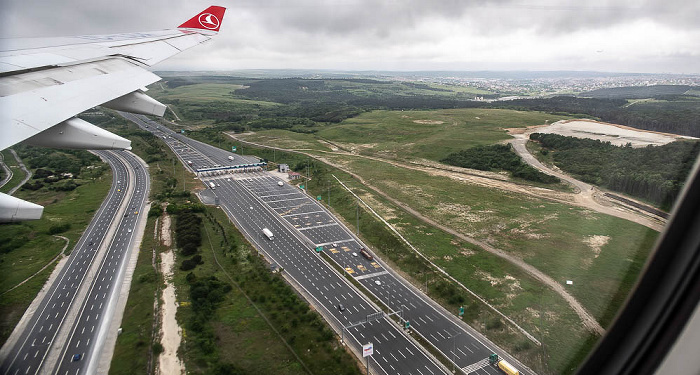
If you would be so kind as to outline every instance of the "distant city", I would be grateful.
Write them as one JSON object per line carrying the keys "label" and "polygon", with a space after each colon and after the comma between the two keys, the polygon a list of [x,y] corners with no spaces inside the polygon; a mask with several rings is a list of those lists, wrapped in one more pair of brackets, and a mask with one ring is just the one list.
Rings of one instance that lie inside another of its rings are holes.
{"label": "distant city", "polygon": [[580,71],[345,71],[323,70],[237,70],[237,71],[179,72],[156,72],[163,77],[195,75],[224,75],[248,78],[286,78],[329,79],[385,79],[472,87],[502,95],[527,96],[527,97],[575,94],[603,88],[664,85],[677,85],[700,86],[700,75],[627,73]]}

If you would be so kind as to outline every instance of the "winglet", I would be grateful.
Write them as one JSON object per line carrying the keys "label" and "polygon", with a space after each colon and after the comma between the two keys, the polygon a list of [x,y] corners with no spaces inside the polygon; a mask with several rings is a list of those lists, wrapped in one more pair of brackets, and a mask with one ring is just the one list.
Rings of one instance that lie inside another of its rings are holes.
{"label": "winglet", "polygon": [[219,6],[211,6],[178,27],[179,28],[197,29],[218,32],[220,28],[226,8]]}

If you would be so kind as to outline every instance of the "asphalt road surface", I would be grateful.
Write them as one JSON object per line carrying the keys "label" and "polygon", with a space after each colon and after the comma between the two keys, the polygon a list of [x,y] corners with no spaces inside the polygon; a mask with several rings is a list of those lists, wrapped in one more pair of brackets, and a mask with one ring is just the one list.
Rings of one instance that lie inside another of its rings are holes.
{"label": "asphalt road surface", "polygon": [[[455,368],[461,368],[465,373],[484,374],[501,374],[498,370],[488,365],[488,356],[492,353],[497,353],[512,363],[519,363],[450,314],[389,269],[376,256],[371,260],[362,256],[360,250],[364,247],[346,227],[329,214],[323,206],[296,187],[286,184],[279,186],[278,179],[266,173],[261,172],[252,174],[247,178],[235,176],[231,182],[221,178],[214,179],[222,188],[233,182],[241,185],[288,224],[301,234],[309,250],[321,246],[326,254],[379,300],[393,311],[401,311],[403,319],[409,321],[413,331],[437,348],[450,360],[454,363]],[[518,364],[522,374],[530,373],[523,366]],[[230,192],[237,198],[241,196],[241,191]],[[228,195],[228,191],[221,192],[217,190],[216,194]],[[220,199],[223,207],[226,200]]]}
{"label": "asphalt road surface", "polygon": [[[54,364],[59,367],[55,371],[66,369],[72,374],[88,373],[85,366],[96,363],[99,347],[104,338],[104,330],[112,316],[101,312],[113,307],[121,282],[120,277],[125,267],[129,246],[133,246],[132,240],[137,216],[141,213],[148,191],[148,174],[130,153],[118,151],[99,151],[99,155],[109,163],[113,170],[113,183],[108,195],[71,253],[68,260],[25,327],[16,340],[8,341],[5,345],[12,345],[6,357],[1,359],[0,374],[35,374],[40,371],[53,373]],[[60,340],[59,330],[82,324],[89,324],[87,332],[78,339],[82,342],[76,346],[74,341],[67,342]],[[48,352],[64,346],[66,354],[57,364],[46,361]],[[86,277],[96,260],[101,262],[100,271],[94,278]],[[78,292],[85,282],[93,286],[89,295],[82,295]],[[74,304],[82,305],[79,316],[69,316],[69,312]],[[119,212],[126,202],[129,217],[121,217]],[[92,314],[84,314],[85,306],[100,308]],[[91,293],[95,284],[101,290],[100,294]]]}

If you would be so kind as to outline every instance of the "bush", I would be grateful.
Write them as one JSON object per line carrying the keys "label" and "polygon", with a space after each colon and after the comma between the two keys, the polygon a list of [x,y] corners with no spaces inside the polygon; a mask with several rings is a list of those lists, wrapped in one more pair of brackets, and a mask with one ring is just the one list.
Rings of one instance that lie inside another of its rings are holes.
{"label": "bush", "polygon": [[71,227],[71,223],[61,223],[59,224],[55,224],[50,227],[48,231],[48,234],[53,235],[61,233],[68,231]]}
{"label": "bush", "polygon": [[194,269],[198,265],[203,263],[201,256],[202,255],[196,255],[190,259],[187,259],[182,262],[180,269],[184,271],[188,271]]}
{"label": "bush", "polygon": [[163,211],[162,207],[160,205],[156,204],[155,204],[151,206],[151,207],[148,214],[148,217],[159,217],[162,215]]}
{"label": "bush", "polygon": [[154,344],[153,342],[152,348],[154,355],[157,356],[163,352],[165,350],[160,342],[155,342]]}

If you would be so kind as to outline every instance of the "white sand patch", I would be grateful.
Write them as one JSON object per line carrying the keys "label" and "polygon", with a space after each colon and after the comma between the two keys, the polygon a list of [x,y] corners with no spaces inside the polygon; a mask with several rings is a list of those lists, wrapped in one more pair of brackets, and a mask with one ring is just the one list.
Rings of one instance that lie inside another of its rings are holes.
{"label": "white sand patch", "polygon": [[619,125],[598,122],[590,120],[572,120],[568,121],[559,121],[545,127],[540,127],[535,131],[539,133],[554,134],[583,138],[594,139],[610,143],[617,146],[623,146],[629,143],[634,147],[644,147],[648,145],[654,145],[658,146],[667,144],[678,139],[698,139],[694,138],[665,133],[654,132],[641,130]]}
{"label": "white sand patch", "polygon": [[488,281],[492,286],[501,285],[507,286],[510,290],[510,292],[514,292],[518,290],[522,290],[522,289],[518,280],[512,276],[506,275],[502,278],[498,278],[493,276],[489,273],[484,271],[477,271],[477,275]]}
{"label": "white sand patch", "polygon": [[597,258],[600,254],[602,247],[606,245],[609,242],[610,238],[609,236],[601,235],[593,235],[589,236],[583,240],[594,252],[594,258]]}
{"label": "white sand patch", "polygon": [[[161,310],[161,343],[163,347],[163,351],[158,358],[157,374],[185,374],[184,366],[177,354],[182,338],[182,331],[178,324],[176,319],[177,305],[177,300],[174,286],[172,283],[173,272],[172,272],[175,261],[175,257],[172,248],[168,251],[161,253],[161,272],[163,275],[166,286],[163,291],[162,297],[163,303]],[[172,243],[170,233],[170,217],[166,214],[163,218],[163,224],[161,233],[163,243],[168,246]]]}
{"label": "white sand patch", "polygon": [[166,286],[163,292],[163,305],[161,311],[161,343],[164,349],[158,359],[158,372],[161,374],[184,374],[184,366],[177,353],[181,340],[181,329],[177,323],[176,317],[177,305],[177,301],[174,287],[172,283],[172,268],[174,264],[174,255],[172,251],[168,251],[161,254],[161,271],[165,277],[166,281]]}
{"label": "white sand patch", "polygon": [[413,120],[414,123],[429,125],[439,125],[444,123],[444,121],[436,120]]}
{"label": "white sand patch", "polygon": [[170,247],[172,243],[170,232],[171,221],[170,216],[166,214],[167,215],[163,215],[162,221],[161,232],[161,236],[162,244],[165,246]]}

